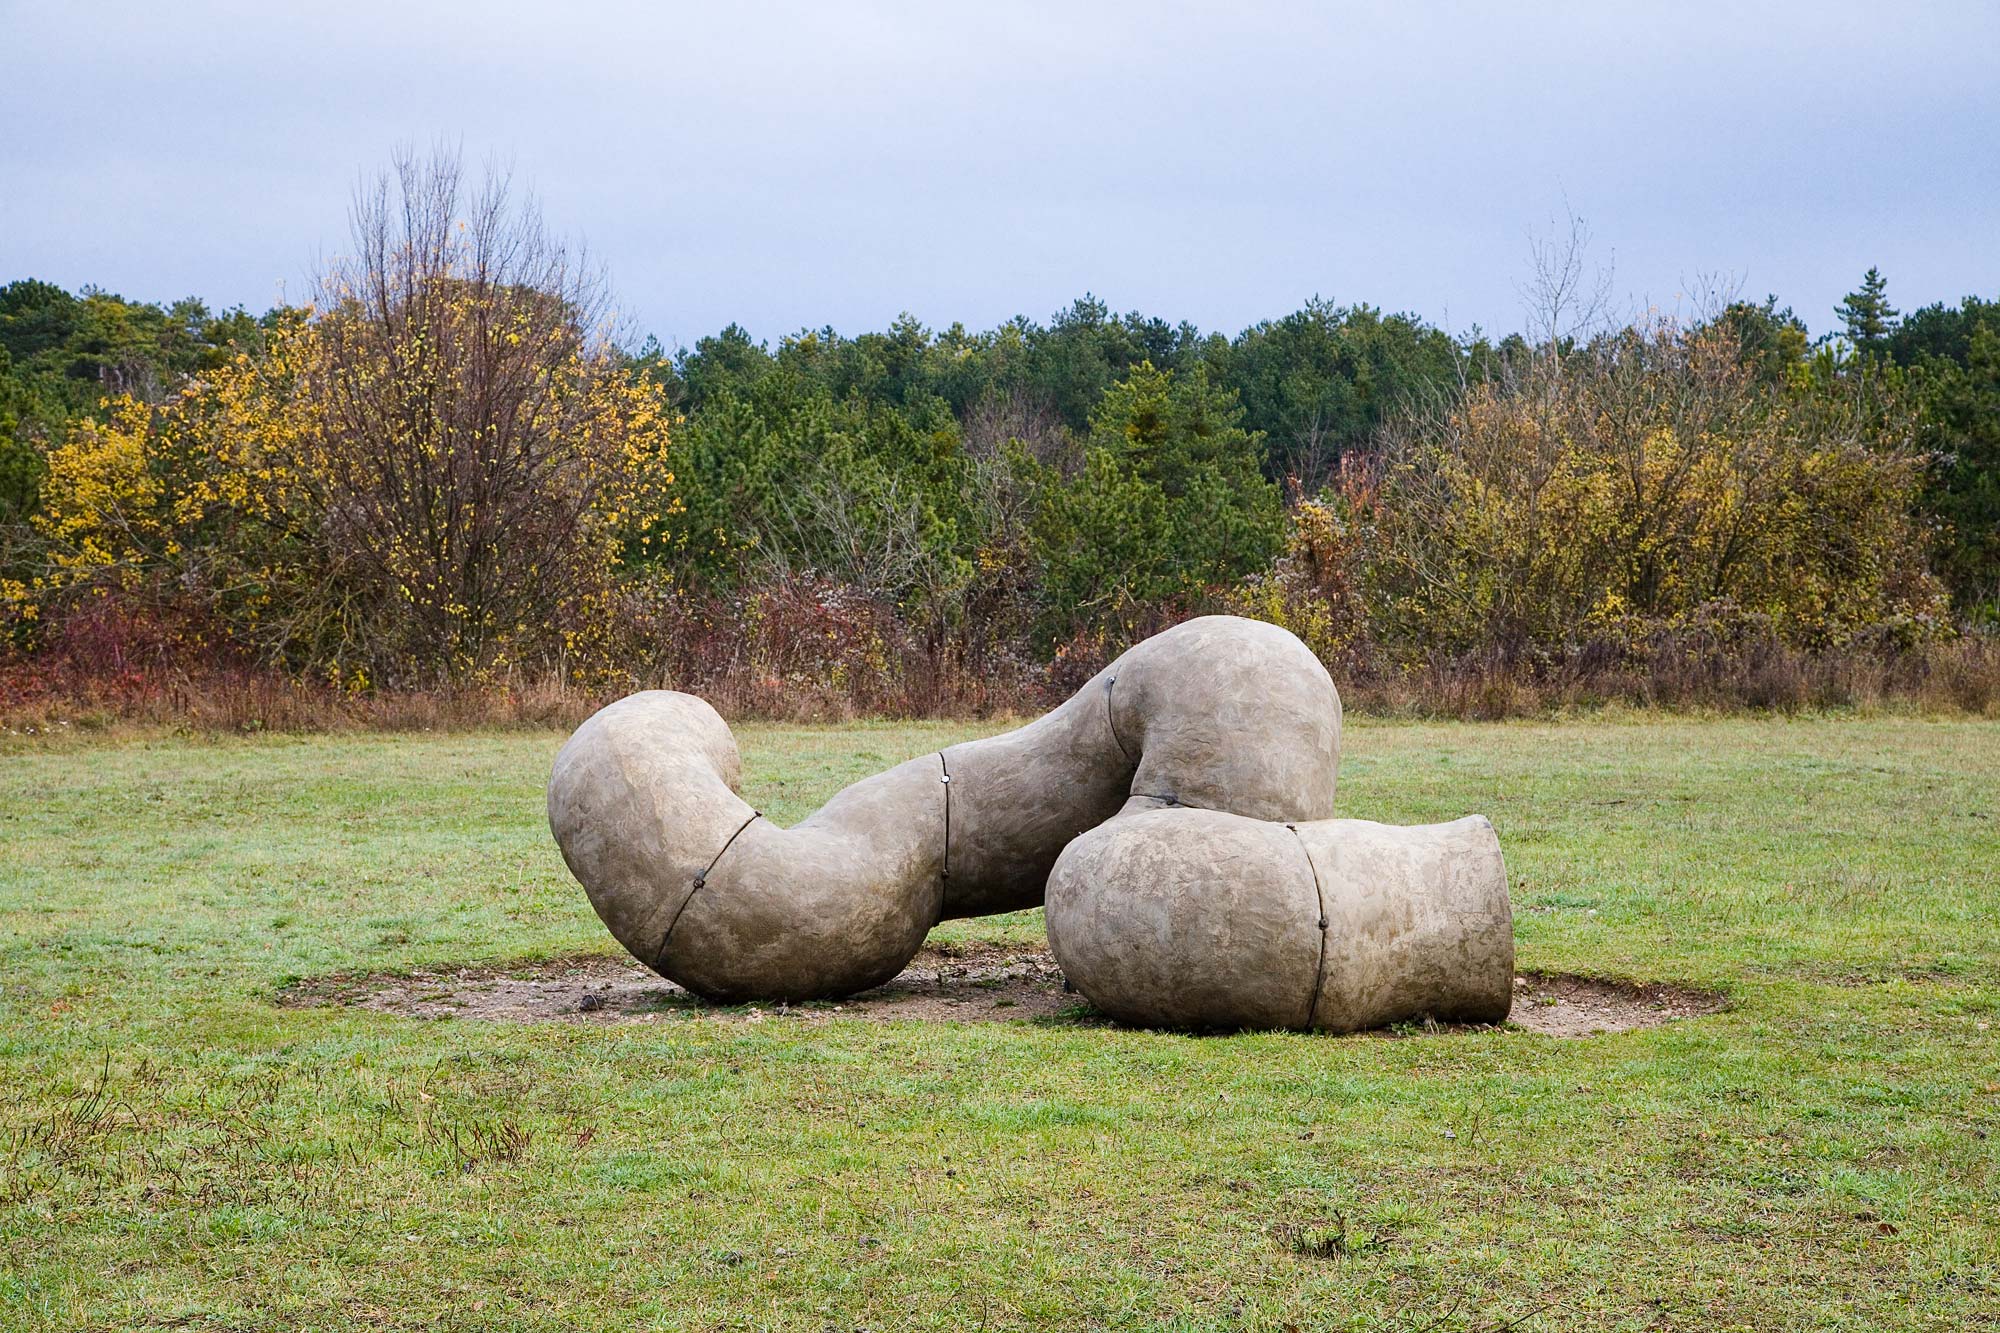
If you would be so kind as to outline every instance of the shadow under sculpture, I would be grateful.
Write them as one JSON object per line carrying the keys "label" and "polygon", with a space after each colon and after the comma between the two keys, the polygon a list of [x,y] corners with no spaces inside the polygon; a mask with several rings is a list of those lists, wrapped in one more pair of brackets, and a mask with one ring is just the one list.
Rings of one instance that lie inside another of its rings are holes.
{"label": "shadow under sculpture", "polygon": [[549,785],[549,820],[566,862],[612,933],[640,962],[699,995],[721,1001],[830,999],[875,987],[903,970],[938,921],[1046,905],[1051,945],[1071,982],[1099,1009],[1125,1022],[1174,1027],[1351,1030],[1414,1018],[1498,1022],[1511,1005],[1513,950],[1505,868],[1491,826],[1482,818],[1402,828],[1332,818],[1341,716],[1339,697],[1322,664],[1291,633],[1264,623],[1219,615],[1192,620],[1135,645],[1044,718],[1009,733],[949,747],[848,786],[797,826],[780,829],[737,796],[741,761],[727,724],[701,699],[668,690],[637,693],[592,715],[560,750]]}

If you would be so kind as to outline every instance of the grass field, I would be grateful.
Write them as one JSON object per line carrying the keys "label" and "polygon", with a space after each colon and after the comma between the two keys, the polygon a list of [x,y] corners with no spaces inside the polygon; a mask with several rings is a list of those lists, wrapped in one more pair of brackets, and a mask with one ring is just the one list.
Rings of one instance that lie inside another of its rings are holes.
{"label": "grass field", "polygon": [[[2000,1328],[2000,723],[1889,719],[1639,720],[1537,724],[1349,725],[1340,813],[1404,822],[1489,813],[1511,862],[1522,967],[1720,988],[1729,1010],[1644,1031],[1562,1040],[1503,1030],[1383,1038],[1187,1037],[1056,1021],[991,1025],[683,1019],[612,1026],[421,1021],[343,1008],[279,1008],[279,988],[300,977],[614,949],[554,852],[540,810],[553,733],[22,744],[0,758],[0,1328],[1361,1328]],[[743,729],[747,796],[782,821],[803,815],[844,782],[970,733],[963,726]],[[1031,915],[947,926],[959,938],[1036,935]]]}

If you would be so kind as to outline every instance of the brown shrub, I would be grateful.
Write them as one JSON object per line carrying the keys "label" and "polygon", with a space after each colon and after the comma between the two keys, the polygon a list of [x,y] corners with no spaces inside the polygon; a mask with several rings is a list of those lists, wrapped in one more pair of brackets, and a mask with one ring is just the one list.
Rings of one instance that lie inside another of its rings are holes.
{"label": "brown shrub", "polygon": [[[791,579],[726,599],[673,594],[632,610],[626,666],[615,674],[515,673],[460,689],[350,691],[287,679],[217,648],[192,616],[176,621],[153,607],[95,598],[51,629],[37,655],[0,659],[0,730],[21,732],[137,726],[224,732],[460,729],[478,727],[570,727],[611,699],[640,688],[674,688],[701,695],[731,718],[837,722],[862,717],[965,717],[1039,713],[1068,696],[1126,645],[1078,635],[1043,665],[1005,646],[954,641],[930,650],[890,606],[832,584]],[[1817,653],[1789,646],[1756,618],[1717,607],[1709,617],[1618,638],[1596,638],[1560,653],[1525,656],[1488,648],[1401,665],[1349,644],[1330,666],[1351,711],[1384,715],[1496,719],[1617,705],[1687,711],[1907,708],[1928,712],[2000,715],[2000,642],[1980,636],[1905,644],[1890,636]],[[1160,609],[1143,632],[1154,632],[1207,607]]]}

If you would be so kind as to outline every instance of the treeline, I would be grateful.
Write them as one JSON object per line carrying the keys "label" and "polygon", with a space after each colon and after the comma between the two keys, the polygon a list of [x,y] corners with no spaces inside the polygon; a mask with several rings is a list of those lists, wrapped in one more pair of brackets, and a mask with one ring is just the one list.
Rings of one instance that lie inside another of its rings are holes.
{"label": "treeline", "polygon": [[1488,713],[1590,698],[1779,706],[1914,693],[1986,708],[2000,674],[1989,634],[2000,618],[2000,303],[1974,298],[1898,316],[1873,270],[1841,307],[1842,334],[1820,340],[1776,301],[1732,303],[1701,318],[1488,339],[1458,337],[1409,317],[1319,302],[1229,336],[1080,300],[1048,321],[930,331],[906,316],[881,333],[804,332],[768,346],[733,326],[686,349],[621,348],[601,334],[602,291],[533,217],[491,190],[468,194],[450,161],[404,162],[358,210],[354,256],[327,273],[311,307],[252,316],[184,301],[166,309],[25,280],[0,289],[0,586],[12,706],[91,699],[120,710],[196,711],[231,682],[260,682],[251,711],[283,711],[271,684],[368,709],[409,694],[571,700],[659,684],[703,692],[738,710],[796,715],[1026,708],[1070,687],[1131,639],[1186,615],[1222,609],[1283,622],[1321,653],[1350,692],[1388,705]]}

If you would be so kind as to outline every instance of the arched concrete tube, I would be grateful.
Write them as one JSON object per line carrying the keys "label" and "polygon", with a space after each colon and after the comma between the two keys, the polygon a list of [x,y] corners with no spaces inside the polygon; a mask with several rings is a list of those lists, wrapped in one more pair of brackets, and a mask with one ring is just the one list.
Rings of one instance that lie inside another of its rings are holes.
{"label": "arched concrete tube", "polygon": [[1399,827],[1358,820],[1276,823],[1205,810],[1163,809],[1116,818],[1070,842],[1051,873],[1046,906],[1050,944],[1066,976],[1093,1005],[1117,1020],[1145,1026],[1196,1029],[1278,1028],[1346,1032],[1429,1016],[1444,1021],[1499,1022],[1511,1007],[1514,951],[1506,869],[1491,823],[1479,815],[1441,824]]}
{"label": "arched concrete tube", "polygon": [[1294,636],[1275,626],[1233,617],[1203,617],[1135,645],[1049,715],[1013,732],[948,748],[852,785],[790,830],[766,821],[736,795],[741,763],[726,723],[698,698],[663,690],[630,696],[588,718],[559,752],[549,786],[549,822],[569,866],[611,932],[642,962],[698,994],[723,1000],[820,998],[852,993],[884,982],[906,965],[937,920],[1037,906],[1056,858],[1068,842],[1126,808],[1189,806],[1229,810],[1260,820],[1312,820],[1331,815],[1341,716],[1338,694],[1322,665]]}
{"label": "arched concrete tube", "polygon": [[1260,819],[1323,819],[1333,812],[1342,711],[1339,695],[1323,665],[1293,634],[1265,622],[1215,615],[1187,621],[1133,646],[1049,715],[1011,733],[946,748],[941,760],[950,777],[949,861],[940,920],[1020,910],[1041,904],[1050,867],[1069,840],[1125,809],[1180,805],[1225,810]]}

